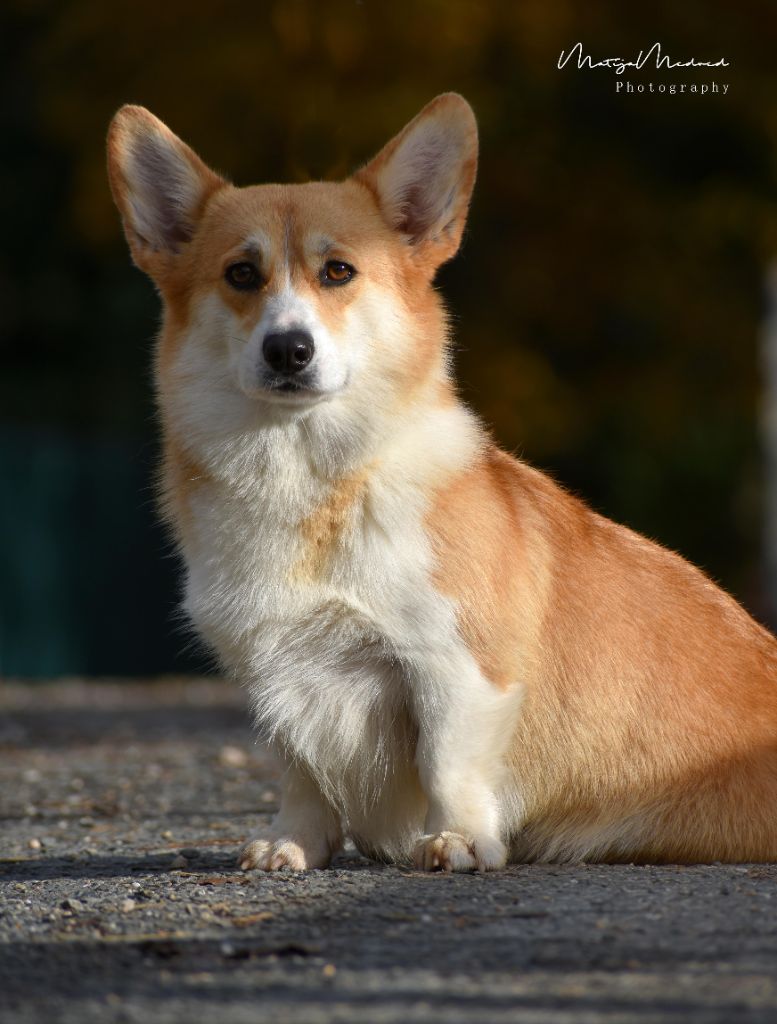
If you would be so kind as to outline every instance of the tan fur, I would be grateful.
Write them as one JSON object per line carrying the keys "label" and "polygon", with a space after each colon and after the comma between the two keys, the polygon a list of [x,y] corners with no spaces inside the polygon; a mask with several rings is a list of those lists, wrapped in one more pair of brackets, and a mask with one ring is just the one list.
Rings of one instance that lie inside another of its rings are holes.
{"label": "tan fur", "polygon": [[[510,758],[520,785],[526,820],[514,840],[516,853],[522,859],[550,849],[557,858],[579,845],[581,833],[591,835],[590,856],[600,860],[685,861],[710,860],[771,860],[777,858],[777,652],[774,639],[702,573],[672,553],[600,517],[535,471],[488,445],[479,460],[435,494],[426,519],[437,557],[436,578],[441,589],[457,601],[459,628],[487,678],[500,688],[522,681],[528,689]],[[651,822],[652,838],[637,850],[620,836],[623,817]]]}
{"label": "tan fur", "polygon": [[301,524],[300,533],[303,545],[303,553],[293,570],[293,576],[297,579],[313,582],[324,573],[334,553],[341,531],[352,521],[355,507],[366,492],[369,476],[369,468],[359,473],[342,479],[335,484],[327,496]]}
{"label": "tan fur", "polygon": [[[652,837],[639,851],[626,850],[618,834],[590,851],[597,859],[686,860],[725,859],[756,860],[777,858],[777,652],[774,639],[698,570],[666,550],[602,518],[519,462],[499,456],[504,487],[493,484],[493,451],[456,483],[455,503],[442,492],[432,510],[444,574],[440,585],[451,587],[451,566],[462,562],[473,571],[455,570],[462,628],[490,679],[501,685],[507,637],[535,634],[540,640],[523,680],[528,690],[510,757],[521,786],[526,821],[515,843],[523,856],[556,843],[556,855],[564,855],[564,839],[588,830],[592,838],[629,816],[652,821]],[[526,573],[531,563],[547,565],[550,581]],[[467,562],[467,540],[474,559]],[[445,533],[445,513],[452,515]]]}
{"label": "tan fur", "polygon": [[166,439],[164,458],[159,476],[159,481],[163,502],[163,512],[168,522],[179,535],[180,538],[193,536],[193,524],[192,499],[210,479],[208,472],[181,444],[172,433]]}
{"label": "tan fur", "polygon": [[529,567],[527,555],[525,529],[513,493],[515,481],[511,462],[497,449],[489,446],[480,459],[437,492],[427,512],[426,523],[436,557],[435,581],[441,590],[456,601],[460,632],[487,679],[499,687],[506,688],[518,682],[526,655],[524,636],[525,603],[532,597],[526,577]]}
{"label": "tan fur", "polygon": [[[150,274],[162,293],[166,311],[155,363],[165,445],[162,490],[188,566],[187,611],[230,669],[251,686],[257,718],[288,767],[284,803],[271,835],[247,845],[242,863],[265,870],[324,866],[346,831],[372,856],[415,859],[425,869],[494,869],[504,864],[506,842],[516,859],[681,860],[777,860],[777,643],[735,601],[677,555],[599,516],[544,475],[499,450],[459,403],[450,377],[446,314],[432,283],[435,271],[459,246],[476,169],[476,125],[462,98],[450,95],[434,100],[364,168],[346,182],[234,187],[215,174],[146,110],[123,108],[108,137],[111,182],[135,261]],[[316,345],[340,374],[323,404],[298,417],[245,385],[229,360],[259,361],[267,316],[290,317],[287,306],[318,331]],[[245,258],[260,260],[261,289],[239,293],[224,280],[228,265]],[[359,272],[346,287],[322,288],[321,267],[329,258],[351,263]]]}

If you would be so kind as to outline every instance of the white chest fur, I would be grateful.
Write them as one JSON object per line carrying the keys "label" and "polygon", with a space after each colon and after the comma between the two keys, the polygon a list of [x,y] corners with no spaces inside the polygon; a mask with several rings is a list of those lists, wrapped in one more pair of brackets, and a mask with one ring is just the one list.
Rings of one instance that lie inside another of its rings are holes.
{"label": "white chest fur", "polygon": [[457,410],[416,426],[411,438],[397,438],[367,465],[343,474],[337,483],[319,476],[292,432],[278,433],[271,448],[263,443],[254,455],[252,477],[224,475],[200,486],[191,502],[194,532],[184,551],[187,565],[185,610],[229,670],[248,686],[261,734],[289,756],[308,765],[323,791],[352,818],[387,795],[392,783],[412,770],[419,706],[439,699],[434,682],[443,675],[466,676],[477,671],[456,630],[454,607],[431,583],[431,555],[423,523],[434,481],[470,459],[476,439],[469,417]]}

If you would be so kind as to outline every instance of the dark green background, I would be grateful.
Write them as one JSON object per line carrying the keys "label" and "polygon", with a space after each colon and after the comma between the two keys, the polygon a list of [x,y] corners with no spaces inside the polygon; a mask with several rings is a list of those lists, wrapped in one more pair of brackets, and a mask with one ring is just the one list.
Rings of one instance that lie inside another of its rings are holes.
{"label": "dark green background", "polygon": [[[1,582],[0,671],[7,675],[152,673],[198,667],[202,662],[174,621],[176,562],[154,515],[151,476],[157,453],[148,366],[159,309],[151,284],[131,267],[106,185],[103,146],[108,119],[121,102],[144,103],[236,183],[343,176],[374,152],[436,93],[455,88],[471,100],[481,124],[481,171],[464,250],[439,278],[454,314],[461,388],[504,445],[548,470],[602,511],[662,541],[703,566],[764,620],[772,620],[759,565],[763,481],[758,440],[759,340],[764,270],[776,252],[777,8],[770,2],[651,4],[540,2],[315,3],[280,0],[243,5],[75,0],[68,5],[11,0],[3,6],[0,58],[3,91],[0,174],[2,397],[0,413]],[[557,70],[558,53],[580,40],[593,56],[633,55],[658,40],[673,59],[729,59],[729,69],[631,72],[630,82],[729,82],[729,95],[617,95],[612,71]]]}

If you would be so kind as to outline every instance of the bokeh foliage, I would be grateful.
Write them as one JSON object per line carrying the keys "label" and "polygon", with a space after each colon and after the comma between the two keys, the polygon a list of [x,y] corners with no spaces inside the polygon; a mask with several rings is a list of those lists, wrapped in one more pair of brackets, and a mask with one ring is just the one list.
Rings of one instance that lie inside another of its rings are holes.
{"label": "bokeh foliage", "polygon": [[[628,4],[614,2],[427,0],[420,2],[262,0],[243,6],[200,2],[5,0],[0,51],[4,90],[0,203],[0,327],[3,343],[0,479],[9,493],[3,526],[4,665],[8,671],[156,671],[184,664],[163,610],[172,603],[174,569],[152,519],[149,477],[154,459],[154,423],[147,368],[158,306],[150,284],[130,265],[104,175],[104,136],[109,117],[123,101],[145,104],[236,183],[343,176],[368,157],[433,95],[452,88],[466,95],[480,117],[481,170],[464,250],[439,279],[454,315],[458,372],[463,391],[504,445],[545,468],[605,513],[657,538],[701,564],[763,617],[769,615],[759,582],[760,494],[758,337],[764,271],[777,252],[775,51],[777,12],[772,0]],[[593,56],[634,55],[657,40],[674,58],[729,59],[730,69],[632,72],[630,81],[727,81],[728,95],[617,95],[612,72],[557,69],[558,53],[580,40]]]}

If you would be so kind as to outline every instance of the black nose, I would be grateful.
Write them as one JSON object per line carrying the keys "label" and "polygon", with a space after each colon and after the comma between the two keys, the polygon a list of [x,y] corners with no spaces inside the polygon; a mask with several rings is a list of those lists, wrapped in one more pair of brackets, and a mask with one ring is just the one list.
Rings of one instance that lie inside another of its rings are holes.
{"label": "black nose", "polygon": [[314,352],[314,342],[312,336],[303,330],[290,330],[282,332],[271,333],[266,336],[263,343],[263,354],[266,361],[273,371],[280,373],[293,374],[302,370],[310,363]]}

